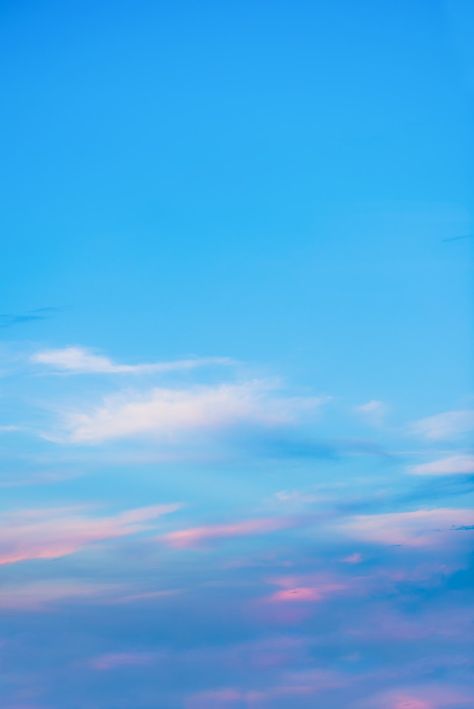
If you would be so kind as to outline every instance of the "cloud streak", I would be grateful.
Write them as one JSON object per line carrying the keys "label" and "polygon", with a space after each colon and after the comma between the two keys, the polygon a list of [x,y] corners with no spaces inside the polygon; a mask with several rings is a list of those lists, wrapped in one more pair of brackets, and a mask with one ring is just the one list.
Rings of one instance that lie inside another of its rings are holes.
{"label": "cloud streak", "polygon": [[86,348],[74,346],[64,348],[45,350],[38,352],[31,356],[30,361],[35,364],[39,364],[53,369],[55,373],[80,374],[150,374],[154,373],[163,374],[171,372],[192,370],[200,367],[219,366],[229,366],[236,363],[231,359],[223,357],[191,358],[155,363],[144,363],[132,365],[118,363],[106,356],[98,354]]}
{"label": "cloud streak", "polygon": [[0,519],[0,566],[34,559],[55,559],[70,555],[98,542],[131,535],[154,528],[157,519],[178,509],[178,504],[157,505],[128,510],[112,516],[96,516],[89,514],[81,507],[26,509],[7,512]]}
{"label": "cloud streak", "polygon": [[455,455],[436,460],[431,462],[420,464],[413,466],[409,469],[409,473],[416,475],[446,475],[469,474],[474,474],[474,455]]}
{"label": "cloud streak", "polygon": [[254,380],[241,383],[222,384],[213,386],[194,386],[186,389],[164,388],[155,388],[143,394],[129,392],[107,398],[92,411],[68,414],[63,418],[62,427],[63,433],[59,436],[45,436],[67,442],[89,444],[126,438],[145,437],[176,445],[180,436],[195,433],[213,433],[245,426],[270,427],[289,425],[303,413],[316,409],[323,403],[324,399],[315,397],[292,397],[279,394],[274,384],[268,381]]}
{"label": "cloud streak", "polygon": [[351,519],[341,523],[340,528],[353,538],[366,542],[385,545],[401,545],[417,548],[429,547],[447,543],[457,529],[474,525],[474,509],[446,508],[438,509],[420,509],[415,511],[355,516]]}
{"label": "cloud streak", "polygon": [[474,410],[454,410],[441,413],[418,420],[412,424],[412,431],[418,435],[429,440],[436,441],[447,440],[461,436],[474,430]]}
{"label": "cloud streak", "polygon": [[193,548],[198,547],[207,542],[212,541],[219,541],[223,539],[248,536],[262,535],[282,530],[292,526],[292,521],[287,518],[264,518],[260,519],[253,519],[227,524],[202,526],[174,531],[164,535],[159,539],[164,542],[169,546],[175,548]]}

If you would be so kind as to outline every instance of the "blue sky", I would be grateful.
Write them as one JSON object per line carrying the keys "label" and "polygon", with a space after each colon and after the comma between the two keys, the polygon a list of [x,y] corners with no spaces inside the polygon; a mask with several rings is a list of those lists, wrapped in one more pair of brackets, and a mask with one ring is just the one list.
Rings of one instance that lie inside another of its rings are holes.
{"label": "blue sky", "polygon": [[0,692],[5,709],[146,709],[266,708],[440,709],[472,706],[472,504],[474,407],[472,385],[472,225],[473,11],[464,0],[393,2],[124,2],[39,3],[0,2],[2,176],[0,312],[0,616]]}

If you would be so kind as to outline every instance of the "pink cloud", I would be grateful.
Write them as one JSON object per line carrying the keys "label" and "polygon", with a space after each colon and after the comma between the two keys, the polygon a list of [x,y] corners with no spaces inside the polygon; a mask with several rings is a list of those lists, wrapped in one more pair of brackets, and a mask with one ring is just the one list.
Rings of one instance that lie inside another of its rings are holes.
{"label": "pink cloud", "polygon": [[269,583],[283,589],[266,597],[266,601],[272,603],[295,603],[318,602],[330,595],[347,589],[347,585],[329,580],[320,575],[304,575],[302,576],[283,576],[270,579]]}
{"label": "pink cloud", "polygon": [[420,687],[391,690],[383,692],[370,700],[368,706],[372,709],[437,709],[472,706],[474,696],[466,694],[456,688],[442,686],[438,686]]}
{"label": "pink cloud", "polygon": [[268,602],[287,603],[316,602],[322,600],[323,595],[320,589],[308,587],[296,587],[276,592],[268,598]]}
{"label": "pink cloud", "polygon": [[267,534],[287,528],[291,525],[291,521],[287,518],[262,518],[258,519],[252,519],[234,523],[217,525],[210,525],[174,531],[163,535],[160,539],[170,546],[176,548],[190,548],[198,546],[204,542],[214,540],[244,536]]}
{"label": "pink cloud", "polygon": [[407,512],[401,512],[355,516],[348,521],[340,524],[340,529],[352,537],[367,542],[394,545],[404,545],[412,547],[420,547],[433,546],[446,543],[453,539],[453,531],[458,527],[468,527],[474,525],[474,509],[445,508],[437,509],[423,509]]}
{"label": "pink cloud", "polygon": [[99,516],[90,514],[82,507],[45,508],[16,510],[5,513],[0,519],[0,565],[35,559],[54,559],[72,554],[94,543],[114,538],[131,535],[153,528],[156,519],[179,508],[179,504],[157,505],[130,510],[111,516]]}
{"label": "pink cloud", "polygon": [[300,576],[285,576],[273,578],[267,581],[270,585],[277,586],[278,590],[252,603],[251,606],[258,622],[264,620],[285,625],[297,625],[311,616],[313,612],[313,606],[322,602],[336,593],[346,590],[348,585],[331,580],[324,576],[320,575],[309,574]]}
{"label": "pink cloud", "polygon": [[354,565],[361,563],[363,560],[363,556],[359,552],[355,552],[350,555],[347,556],[342,559],[342,562],[347,564]]}

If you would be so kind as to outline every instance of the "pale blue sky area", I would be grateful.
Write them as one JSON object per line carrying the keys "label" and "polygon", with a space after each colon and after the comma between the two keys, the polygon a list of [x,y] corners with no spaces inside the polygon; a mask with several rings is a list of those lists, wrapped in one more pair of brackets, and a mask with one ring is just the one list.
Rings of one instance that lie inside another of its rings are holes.
{"label": "pale blue sky area", "polygon": [[474,408],[472,382],[473,147],[474,11],[465,0],[338,1],[266,0],[179,2],[106,0],[71,2],[0,0],[1,111],[0,310],[0,655],[5,667],[0,683],[5,709],[314,709],[317,696],[323,709],[455,709],[474,705],[470,604]]}

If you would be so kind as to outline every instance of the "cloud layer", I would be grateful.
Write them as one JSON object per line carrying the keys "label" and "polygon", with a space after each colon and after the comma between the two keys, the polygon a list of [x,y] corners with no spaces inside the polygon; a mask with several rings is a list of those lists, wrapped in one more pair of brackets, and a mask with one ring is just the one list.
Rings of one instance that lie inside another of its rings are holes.
{"label": "cloud layer", "polygon": [[145,437],[172,443],[184,434],[216,432],[238,427],[271,427],[291,424],[304,412],[315,411],[325,400],[317,397],[290,397],[280,393],[273,383],[259,380],[240,383],[233,383],[210,386],[196,386],[184,389],[172,388],[156,388],[144,393],[129,392],[106,398],[98,407],[89,411],[65,415],[62,423],[64,440],[75,443],[98,443],[122,438]]}
{"label": "cloud layer", "polygon": [[81,507],[21,509],[4,513],[0,518],[0,566],[35,559],[55,559],[70,555],[94,543],[119,537],[129,536],[153,528],[157,519],[178,509],[178,504],[149,506],[125,511],[112,516],[98,516]]}
{"label": "cloud layer", "polygon": [[132,365],[116,363],[107,356],[97,354],[86,348],[77,346],[39,351],[30,357],[30,362],[51,368],[56,372],[75,374],[162,374],[172,372],[191,370],[201,367],[220,366],[228,366],[235,363],[229,358],[220,357],[194,358],[182,359],[168,362],[146,363]]}

